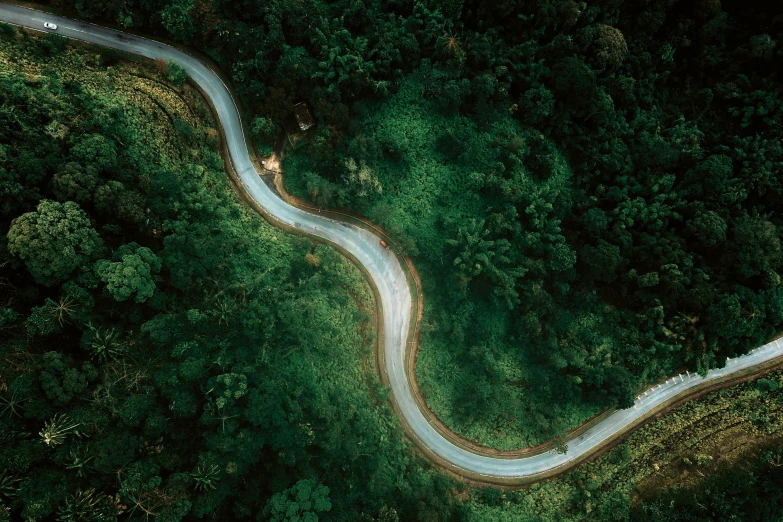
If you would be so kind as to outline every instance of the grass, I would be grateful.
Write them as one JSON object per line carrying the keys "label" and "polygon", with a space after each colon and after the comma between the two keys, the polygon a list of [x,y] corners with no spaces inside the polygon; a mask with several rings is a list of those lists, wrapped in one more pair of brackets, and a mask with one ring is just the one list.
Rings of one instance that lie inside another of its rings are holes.
{"label": "grass", "polygon": [[[641,428],[608,453],[559,478],[515,492],[475,492],[469,503],[475,519],[484,521],[551,520],[598,520],[623,519],[632,503],[652,497],[655,493],[674,487],[698,487],[706,476],[718,470],[740,465],[746,460],[783,440],[783,388],[765,392],[762,382],[783,383],[783,371],[779,370],[764,378],[710,393],[700,399],[688,402]],[[613,514],[605,512],[614,499],[622,499],[626,507]]]}

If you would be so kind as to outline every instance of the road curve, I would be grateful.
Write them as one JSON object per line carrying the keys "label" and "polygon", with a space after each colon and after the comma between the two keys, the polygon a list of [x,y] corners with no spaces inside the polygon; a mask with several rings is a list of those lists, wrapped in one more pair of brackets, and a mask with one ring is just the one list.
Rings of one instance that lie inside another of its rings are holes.
{"label": "road curve", "polygon": [[98,26],[12,5],[0,3],[0,21],[43,31],[44,20],[57,24],[59,35],[155,59],[171,59],[180,64],[211,100],[224,132],[227,150],[235,171],[249,194],[274,220],[337,245],[352,255],[364,268],[371,278],[380,297],[383,313],[385,367],[395,404],[409,432],[420,446],[436,461],[470,478],[490,481],[532,481],[573,465],[672,400],[708,383],[717,382],[772,361],[783,355],[783,343],[775,341],[727,362],[726,367],[710,371],[706,377],[688,374],[675,377],[642,393],[632,408],[615,411],[579,435],[567,441],[567,453],[550,451],[519,458],[501,458],[474,454],[448,440],[429,424],[414,399],[406,370],[406,345],[411,324],[412,298],[406,276],[396,255],[380,246],[378,237],[364,229],[301,210],[286,203],[261,180],[253,165],[236,105],[229,90],[215,72],[197,59],[180,50],[159,42]]}

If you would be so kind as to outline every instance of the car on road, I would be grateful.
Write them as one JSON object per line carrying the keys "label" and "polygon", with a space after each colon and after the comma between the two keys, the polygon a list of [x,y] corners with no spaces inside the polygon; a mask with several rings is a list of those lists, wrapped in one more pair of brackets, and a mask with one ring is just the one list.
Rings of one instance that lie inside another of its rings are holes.
{"label": "car on road", "polygon": [[57,30],[57,25],[53,23],[48,22],[44,22],[43,26],[48,29],[51,30]]}

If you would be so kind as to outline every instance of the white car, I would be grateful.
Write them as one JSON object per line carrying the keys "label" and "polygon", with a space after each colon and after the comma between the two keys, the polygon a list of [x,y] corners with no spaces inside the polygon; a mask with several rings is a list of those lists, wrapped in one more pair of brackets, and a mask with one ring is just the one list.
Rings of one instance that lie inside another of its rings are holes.
{"label": "white car", "polygon": [[51,30],[57,30],[58,25],[48,22],[44,22],[43,26],[48,29]]}

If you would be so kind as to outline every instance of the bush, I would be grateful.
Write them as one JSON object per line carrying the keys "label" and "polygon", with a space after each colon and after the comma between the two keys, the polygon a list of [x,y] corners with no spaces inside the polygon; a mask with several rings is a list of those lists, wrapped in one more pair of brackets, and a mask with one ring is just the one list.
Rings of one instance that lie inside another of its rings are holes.
{"label": "bush", "polygon": [[174,61],[169,59],[166,63],[166,74],[169,81],[177,87],[181,87],[184,83],[187,77],[187,73],[184,68]]}

